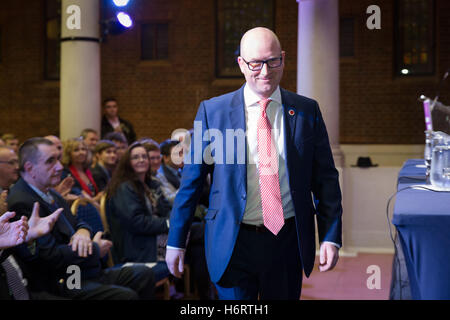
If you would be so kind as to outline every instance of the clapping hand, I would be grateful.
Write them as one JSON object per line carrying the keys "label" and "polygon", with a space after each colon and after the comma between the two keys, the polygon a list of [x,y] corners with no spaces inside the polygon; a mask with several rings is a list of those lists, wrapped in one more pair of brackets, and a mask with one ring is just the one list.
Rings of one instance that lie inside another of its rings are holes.
{"label": "clapping hand", "polygon": [[6,212],[0,216],[0,249],[4,249],[18,245],[22,244],[25,240],[28,232],[28,227],[27,218],[22,215],[21,219],[14,222],[9,222],[10,219],[15,216],[15,212]]}
{"label": "clapping hand", "polygon": [[28,222],[29,227],[28,234],[26,241],[31,241],[49,233],[52,229],[57,220],[58,220],[59,216],[63,210],[63,208],[58,209],[51,214],[45,217],[40,217],[39,212],[39,203],[35,201],[32,213]]}
{"label": "clapping hand", "polygon": [[75,181],[73,177],[72,176],[68,176],[60,182],[55,188],[54,186],[55,191],[56,191],[64,197],[69,193]]}

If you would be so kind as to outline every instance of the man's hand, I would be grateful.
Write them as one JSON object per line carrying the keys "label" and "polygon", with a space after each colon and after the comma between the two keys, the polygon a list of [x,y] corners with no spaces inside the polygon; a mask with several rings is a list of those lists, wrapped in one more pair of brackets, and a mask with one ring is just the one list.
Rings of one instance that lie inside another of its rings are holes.
{"label": "man's hand", "polygon": [[333,269],[337,262],[339,257],[338,248],[334,245],[331,243],[327,242],[323,242],[320,246],[320,255],[319,268],[320,272],[323,272],[328,271]]}
{"label": "man's hand", "polygon": [[99,247],[100,251],[100,257],[103,258],[109,251],[112,246],[112,242],[108,240],[102,239],[103,232],[100,231],[96,233],[93,239],[93,241],[97,243]]}
{"label": "man's hand", "polygon": [[58,220],[59,216],[63,210],[63,208],[59,208],[50,215],[46,216],[48,217],[41,218],[39,214],[39,203],[35,201],[32,213],[28,222],[29,228],[27,237],[25,242],[29,242],[49,233],[52,229],[57,220]]}
{"label": "man's hand", "polygon": [[1,192],[0,197],[0,215],[1,215],[7,211],[7,198],[8,192],[9,191],[5,190]]}
{"label": "man's hand", "polygon": [[69,193],[75,181],[73,177],[72,176],[68,176],[58,184],[54,189],[56,191],[64,197]]}
{"label": "man's hand", "polygon": [[171,274],[180,279],[184,271],[184,259],[185,251],[181,249],[170,248],[166,248],[166,255],[165,259],[169,270]]}
{"label": "man's hand", "polygon": [[26,216],[22,216],[20,220],[10,223],[9,220],[15,216],[15,212],[6,212],[0,216],[0,249],[4,249],[18,245],[22,244],[25,240],[27,235],[28,229],[28,224]]}
{"label": "man's hand", "polygon": [[81,257],[87,257],[87,256],[92,254],[93,251],[92,246],[93,246],[92,242],[90,238],[90,232],[86,229],[81,228],[73,235],[70,241],[69,245],[71,245],[73,251],[78,251],[78,256]]}

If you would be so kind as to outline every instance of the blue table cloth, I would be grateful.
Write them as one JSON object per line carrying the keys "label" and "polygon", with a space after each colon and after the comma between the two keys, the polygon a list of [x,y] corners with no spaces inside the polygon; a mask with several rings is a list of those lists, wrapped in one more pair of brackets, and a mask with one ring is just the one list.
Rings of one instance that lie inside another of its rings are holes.
{"label": "blue table cloth", "polygon": [[450,192],[438,192],[416,189],[404,189],[418,184],[426,188],[425,169],[421,166],[424,160],[413,159],[406,162],[399,174],[398,193],[396,199],[392,223],[396,226],[403,252],[410,283],[412,299],[450,299]]}
{"label": "blue table cloth", "polygon": [[408,159],[404,164],[398,175],[398,185],[405,184],[426,184],[426,167],[425,163],[423,159]]}

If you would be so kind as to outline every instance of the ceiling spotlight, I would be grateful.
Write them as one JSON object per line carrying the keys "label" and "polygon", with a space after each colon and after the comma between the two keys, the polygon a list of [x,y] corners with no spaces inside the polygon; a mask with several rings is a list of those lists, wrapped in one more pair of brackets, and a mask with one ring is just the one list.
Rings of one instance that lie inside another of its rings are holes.
{"label": "ceiling spotlight", "polygon": [[403,69],[402,68],[401,73],[405,75],[409,74],[409,70],[407,69]]}
{"label": "ceiling spotlight", "polygon": [[129,1],[130,0],[113,0],[113,3],[118,7],[122,7],[127,5]]}
{"label": "ceiling spotlight", "polygon": [[123,12],[118,12],[116,16],[121,25],[122,25],[127,28],[130,28],[133,24],[133,22],[130,16],[127,14]]}

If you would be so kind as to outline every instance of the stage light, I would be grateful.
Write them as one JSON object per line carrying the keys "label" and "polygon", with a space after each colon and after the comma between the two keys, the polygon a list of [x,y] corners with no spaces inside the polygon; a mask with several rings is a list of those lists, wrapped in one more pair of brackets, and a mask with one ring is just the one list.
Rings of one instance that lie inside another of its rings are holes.
{"label": "stage light", "polygon": [[106,42],[108,35],[117,35],[122,33],[132,28],[133,26],[133,21],[132,17],[129,12],[132,9],[130,5],[133,2],[129,0],[100,0],[103,1],[103,7],[101,19],[101,26],[102,42]]}
{"label": "stage light", "polygon": [[402,69],[401,72],[402,74],[407,75],[409,72],[409,70],[407,69]]}
{"label": "stage light", "polygon": [[133,22],[130,16],[127,14],[123,12],[118,12],[116,16],[118,21],[120,22],[120,24],[127,28],[130,28],[133,24]]}
{"label": "stage light", "polygon": [[130,0],[113,0],[113,3],[118,7],[122,7],[127,5],[129,1]]}

